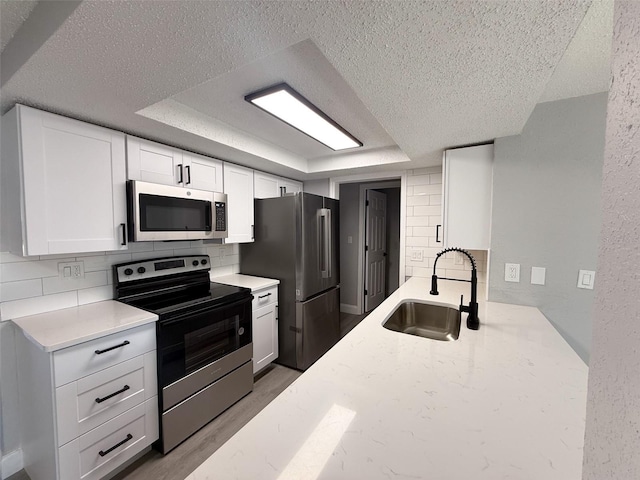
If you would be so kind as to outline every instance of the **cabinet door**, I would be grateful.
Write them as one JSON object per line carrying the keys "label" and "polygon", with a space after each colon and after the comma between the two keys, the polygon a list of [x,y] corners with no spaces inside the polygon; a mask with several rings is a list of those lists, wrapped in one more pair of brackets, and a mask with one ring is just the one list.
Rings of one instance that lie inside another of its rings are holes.
{"label": "cabinet door", "polygon": [[191,153],[183,152],[184,170],[184,185],[187,187],[202,190],[217,192],[223,192],[223,162],[215,159],[206,157]]}
{"label": "cabinet door", "polygon": [[275,198],[280,196],[279,181],[278,177],[261,172],[255,171],[254,174],[254,197],[258,199],[269,198]]}
{"label": "cabinet door", "polygon": [[449,150],[445,151],[443,166],[443,219],[444,247],[458,247],[468,249],[485,250],[490,248],[491,197],[492,183],[493,145],[487,145]]}
{"label": "cabinet door", "polygon": [[184,185],[184,173],[183,156],[181,151],[175,148],[131,136],[127,136],[127,143],[128,179],[168,185]]}
{"label": "cabinet door", "polygon": [[303,191],[303,183],[292,180],[282,178],[281,180],[280,178],[281,195],[288,193],[297,193]]}
{"label": "cabinet door", "polygon": [[24,221],[23,227],[25,234],[23,250],[24,255],[39,255],[99,251],[122,250],[127,248],[123,237],[126,223],[126,192],[125,139],[122,133],[19,105],[18,118],[20,129],[21,160],[23,169]]}
{"label": "cabinet door", "polygon": [[224,191],[227,195],[228,236],[225,240],[225,243],[240,243],[253,242],[254,218],[254,191],[253,170],[235,165],[224,163],[223,167],[224,173]]}
{"label": "cabinet door", "polygon": [[278,320],[277,316],[278,308],[277,304],[271,304],[264,307],[254,310],[252,327],[253,333],[253,370],[254,374],[275,360],[278,356]]}

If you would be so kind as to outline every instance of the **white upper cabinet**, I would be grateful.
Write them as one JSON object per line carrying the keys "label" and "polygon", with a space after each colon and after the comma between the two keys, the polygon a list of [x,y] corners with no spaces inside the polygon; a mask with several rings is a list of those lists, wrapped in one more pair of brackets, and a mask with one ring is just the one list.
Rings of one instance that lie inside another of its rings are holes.
{"label": "white upper cabinet", "polygon": [[127,136],[128,179],[168,185],[180,186],[194,189],[219,192],[223,192],[223,172],[222,161],[146,140],[131,136]]}
{"label": "white upper cabinet", "polygon": [[443,167],[443,235],[444,247],[458,247],[467,249],[486,250],[490,249],[490,233],[492,188],[493,144],[447,150],[444,152]]}
{"label": "white upper cabinet", "polygon": [[100,251],[126,250],[126,194],[125,137],[122,133],[20,105],[16,106],[2,117],[2,230],[3,248],[25,256]]}
{"label": "white upper cabinet", "polygon": [[303,186],[302,182],[291,180],[285,178],[281,178],[279,184],[280,190],[282,195],[289,193],[297,193],[303,191]]}
{"label": "white upper cabinet", "polygon": [[128,179],[168,185],[182,185],[184,181],[183,153],[178,149],[128,135],[126,139],[127,145],[127,167]]}
{"label": "white upper cabinet", "polygon": [[273,198],[282,196],[287,193],[296,193],[302,191],[302,183],[295,181],[261,172],[255,171],[254,174],[254,179],[255,183],[254,194],[255,198],[259,199],[266,198]]}
{"label": "white upper cabinet", "polygon": [[224,239],[224,243],[241,243],[252,242],[254,237],[254,170],[227,163],[223,163],[224,179],[224,191],[227,195],[227,217],[228,237]]}
{"label": "white upper cabinet", "polygon": [[202,156],[193,153],[183,152],[184,168],[184,186],[191,188],[202,190],[218,192],[223,192],[223,162],[219,160]]}

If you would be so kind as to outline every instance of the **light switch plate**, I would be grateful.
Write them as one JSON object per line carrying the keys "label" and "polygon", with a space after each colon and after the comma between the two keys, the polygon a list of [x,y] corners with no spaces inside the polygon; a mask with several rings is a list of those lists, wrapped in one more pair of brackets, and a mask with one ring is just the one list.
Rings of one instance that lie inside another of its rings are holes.
{"label": "light switch plate", "polygon": [[509,263],[505,263],[505,281],[508,282],[516,282],[516,283],[520,281],[520,264]]}
{"label": "light switch plate", "polygon": [[547,268],[541,267],[532,267],[531,272],[531,284],[536,285],[545,285],[546,269]]}
{"label": "light switch plate", "polygon": [[580,270],[579,273],[577,287],[584,289],[593,289],[594,287],[595,271]]}

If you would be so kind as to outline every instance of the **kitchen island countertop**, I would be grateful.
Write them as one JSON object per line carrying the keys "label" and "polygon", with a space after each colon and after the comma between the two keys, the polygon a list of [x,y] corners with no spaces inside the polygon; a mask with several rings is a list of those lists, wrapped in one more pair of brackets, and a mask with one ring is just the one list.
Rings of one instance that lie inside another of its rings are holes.
{"label": "kitchen island countertop", "polygon": [[390,331],[381,325],[401,301],[416,300],[458,307],[461,292],[469,299],[469,284],[441,281],[439,297],[429,295],[429,279],[412,278],[396,291],[335,346],[189,476],[188,480],[221,479],[419,479],[486,479],[577,480],[581,478],[588,368],[537,308],[487,302],[480,303],[480,330],[471,332],[463,323],[458,341],[442,342]]}

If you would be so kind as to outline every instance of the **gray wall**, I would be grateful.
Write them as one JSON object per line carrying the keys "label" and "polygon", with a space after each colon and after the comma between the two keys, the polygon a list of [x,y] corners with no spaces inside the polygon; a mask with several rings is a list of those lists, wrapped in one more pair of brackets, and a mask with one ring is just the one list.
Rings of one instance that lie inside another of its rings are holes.
{"label": "gray wall", "polygon": [[[360,242],[359,233],[359,184],[342,184],[339,191],[340,214],[340,303],[355,306],[357,305],[358,261],[358,246]],[[352,236],[352,243],[347,242],[348,236]]]}
{"label": "gray wall", "polygon": [[386,222],[387,228],[386,237],[387,253],[386,276],[386,292],[385,296],[388,296],[396,290],[399,286],[399,270],[400,248],[400,188],[377,189],[387,195],[387,215]]}
{"label": "gray wall", "polygon": [[[596,270],[598,240],[600,225],[600,199],[607,100],[607,93],[593,95],[540,104],[535,108],[521,135],[497,139],[495,143],[493,189],[492,233],[490,263],[489,298],[493,301],[537,306],[583,359],[588,362],[591,339],[591,320],[594,290],[577,289],[578,270]],[[506,262],[520,264],[520,283],[504,282],[504,266]],[[546,267],[546,285],[530,285],[531,266]],[[600,277],[596,274],[596,289]]]}
{"label": "gray wall", "polygon": [[324,178],[326,179],[311,180],[303,182],[303,191],[314,194],[329,197],[329,178]]}
{"label": "gray wall", "polygon": [[583,480],[620,479],[640,479],[640,436],[638,432],[640,421],[640,162],[640,19],[640,1],[615,1],[612,70],[613,77],[608,106],[602,192],[602,219],[595,301],[592,350],[589,378],[583,472]]}

